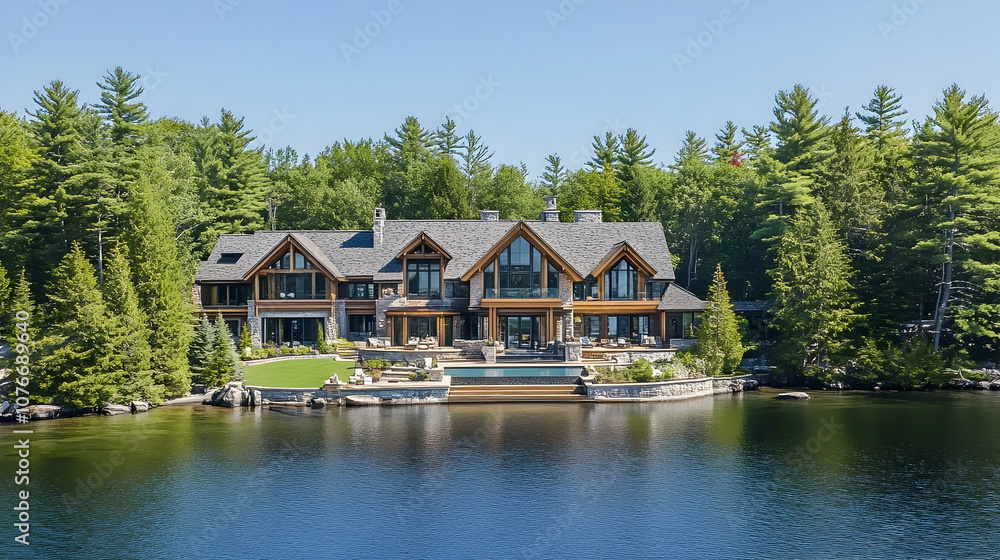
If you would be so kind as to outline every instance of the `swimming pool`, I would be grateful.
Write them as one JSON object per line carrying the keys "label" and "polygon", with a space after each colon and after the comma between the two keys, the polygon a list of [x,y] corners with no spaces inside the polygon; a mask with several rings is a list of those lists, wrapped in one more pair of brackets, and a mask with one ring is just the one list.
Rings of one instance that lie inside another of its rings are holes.
{"label": "swimming pool", "polygon": [[584,369],[580,366],[531,366],[527,367],[446,367],[444,373],[453,377],[573,377],[583,375]]}

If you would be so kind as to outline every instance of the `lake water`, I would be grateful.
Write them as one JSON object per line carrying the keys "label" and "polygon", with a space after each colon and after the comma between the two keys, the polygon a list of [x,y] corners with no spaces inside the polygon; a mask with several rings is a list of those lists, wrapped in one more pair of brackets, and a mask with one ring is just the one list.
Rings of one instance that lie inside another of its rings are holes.
{"label": "lake water", "polygon": [[654,404],[575,404],[435,405],[354,409],[237,411],[198,406],[166,407],[138,416],[92,417],[30,424],[30,547],[14,544],[14,425],[0,426],[7,444],[1,462],[6,520],[0,558],[539,558],[983,557],[1000,556],[1000,394],[985,392],[815,394],[811,401],[782,402],[763,392]]}

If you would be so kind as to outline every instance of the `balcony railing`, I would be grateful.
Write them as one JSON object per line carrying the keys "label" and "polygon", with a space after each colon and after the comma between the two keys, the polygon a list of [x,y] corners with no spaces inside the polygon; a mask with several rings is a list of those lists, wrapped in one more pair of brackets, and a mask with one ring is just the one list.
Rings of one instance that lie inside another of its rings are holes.
{"label": "balcony railing", "polygon": [[550,288],[502,288],[498,290],[493,288],[486,288],[484,297],[487,299],[501,298],[499,299],[526,299],[549,298],[559,298],[559,289],[555,287]]}

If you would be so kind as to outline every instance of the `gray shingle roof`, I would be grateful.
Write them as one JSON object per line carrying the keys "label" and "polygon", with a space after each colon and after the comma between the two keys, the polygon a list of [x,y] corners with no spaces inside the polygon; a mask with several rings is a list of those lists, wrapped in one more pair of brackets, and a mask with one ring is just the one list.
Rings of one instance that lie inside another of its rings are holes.
{"label": "gray shingle roof", "polygon": [[[383,245],[375,248],[373,231],[263,231],[252,234],[227,234],[220,237],[208,259],[202,262],[195,280],[201,282],[238,281],[278,243],[291,233],[310,252],[315,247],[326,256],[324,266],[333,267],[346,277],[373,276],[375,281],[397,281],[402,279],[402,262],[394,257],[422,231],[453,256],[445,270],[445,279],[456,279],[464,273],[517,224],[516,220],[494,221],[468,220],[386,220]],[[654,279],[673,280],[674,274],[662,226],[658,223],[595,222],[591,223],[573,223],[526,221],[526,225],[581,274],[588,275],[606,254],[625,240],[657,270]],[[218,264],[222,252],[244,254],[235,264]]]}
{"label": "gray shingle roof", "polygon": [[706,302],[700,299],[689,291],[673,283],[669,283],[656,310],[663,311],[703,311],[706,307]]}

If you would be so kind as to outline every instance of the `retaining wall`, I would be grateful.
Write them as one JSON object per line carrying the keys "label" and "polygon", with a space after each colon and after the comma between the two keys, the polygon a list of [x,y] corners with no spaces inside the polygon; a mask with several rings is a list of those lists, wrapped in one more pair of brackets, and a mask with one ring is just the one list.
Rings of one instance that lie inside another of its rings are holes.
{"label": "retaining wall", "polygon": [[589,399],[600,400],[613,400],[625,402],[634,401],[663,401],[684,399],[709,395],[742,392],[746,384],[752,381],[754,388],[760,381],[760,375],[747,375],[722,378],[704,378],[645,383],[603,384],[587,384],[587,395]]}

